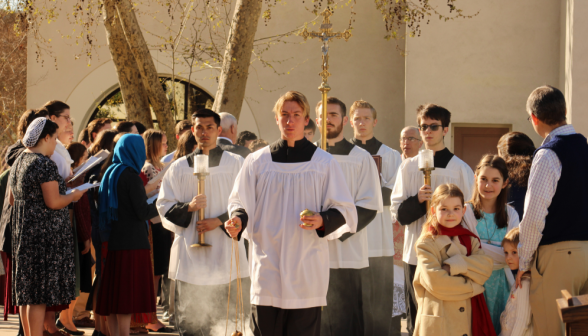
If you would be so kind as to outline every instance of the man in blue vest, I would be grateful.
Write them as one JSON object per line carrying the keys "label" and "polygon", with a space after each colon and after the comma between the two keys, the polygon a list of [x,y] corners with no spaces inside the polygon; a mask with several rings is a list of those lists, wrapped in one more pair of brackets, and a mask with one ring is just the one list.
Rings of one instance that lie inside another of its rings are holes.
{"label": "man in blue vest", "polygon": [[520,241],[519,245],[520,267],[517,276],[517,286],[520,286],[521,276],[526,270],[531,272],[530,302],[533,315],[534,336],[564,336],[563,324],[559,316],[556,300],[561,297],[561,290],[566,289],[574,296],[588,293],[588,218],[583,211],[588,203],[588,141],[583,135],[576,133],[573,126],[566,123],[566,104],[564,96],[559,89],[549,86],[543,86],[534,90],[528,98],[527,107],[528,118],[537,134],[544,138],[542,145],[536,151],[533,159],[526,196],[524,216],[520,225]]}

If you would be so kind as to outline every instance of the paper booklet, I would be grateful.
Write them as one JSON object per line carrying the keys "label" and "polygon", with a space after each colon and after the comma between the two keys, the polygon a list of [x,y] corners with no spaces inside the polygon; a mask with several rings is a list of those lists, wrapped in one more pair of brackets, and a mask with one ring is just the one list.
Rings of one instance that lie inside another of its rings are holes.
{"label": "paper booklet", "polygon": [[66,194],[70,194],[75,190],[83,191],[89,189],[90,189],[101,186],[100,185],[100,183],[96,182],[98,183],[86,183],[72,189],[68,189],[66,193]]}
{"label": "paper booklet", "polygon": [[109,156],[110,152],[104,149],[100,151],[95,155],[91,157],[81,166],[73,170],[73,173],[76,175],[68,182],[70,182],[76,179],[84,174],[97,165],[101,163]]}
{"label": "paper booklet", "polygon": [[162,180],[165,174],[170,167],[173,162],[174,161],[169,162],[164,164],[164,168],[152,179],[146,184],[151,184],[158,183]]}

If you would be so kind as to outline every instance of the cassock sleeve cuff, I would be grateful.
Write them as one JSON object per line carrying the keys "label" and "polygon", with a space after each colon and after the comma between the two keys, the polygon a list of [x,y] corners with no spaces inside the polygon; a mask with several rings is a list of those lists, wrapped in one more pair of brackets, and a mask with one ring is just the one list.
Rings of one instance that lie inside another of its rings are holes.
{"label": "cassock sleeve cuff", "polygon": [[[239,217],[241,220],[242,228],[238,235],[237,239],[240,241],[241,239],[242,234],[245,230],[247,226],[248,222],[248,216],[245,210],[245,209],[241,208],[237,209],[232,212],[230,218],[226,212],[227,216],[226,220],[228,220],[233,217]],[[226,234],[226,229],[225,231],[224,226],[223,224],[222,227]]]}
{"label": "cassock sleeve cuff", "polygon": [[335,231],[346,223],[345,217],[336,209],[330,209],[320,213],[323,220],[323,225],[322,230],[319,229],[315,230],[320,238],[326,237],[327,236]]}
{"label": "cassock sleeve cuff", "polygon": [[408,198],[400,204],[398,210],[398,214],[397,218],[398,222],[402,225],[408,225],[417,220],[426,214],[426,202],[419,203],[418,198],[418,194]]}
{"label": "cassock sleeve cuff", "polygon": [[387,187],[383,187],[381,188],[382,192],[383,204],[385,206],[391,206],[391,199],[392,189],[386,188]]}
{"label": "cassock sleeve cuff", "polygon": [[[377,214],[377,210],[367,209],[362,207],[356,206],[356,210],[358,215],[358,224],[357,228],[356,233],[362,230],[373,221]],[[343,242],[355,234],[349,233],[345,233],[338,239]]]}
{"label": "cassock sleeve cuff", "polygon": [[174,224],[183,228],[187,228],[191,221],[192,217],[192,213],[188,211],[189,203],[178,202],[171,207],[167,212],[164,217],[168,220]]}

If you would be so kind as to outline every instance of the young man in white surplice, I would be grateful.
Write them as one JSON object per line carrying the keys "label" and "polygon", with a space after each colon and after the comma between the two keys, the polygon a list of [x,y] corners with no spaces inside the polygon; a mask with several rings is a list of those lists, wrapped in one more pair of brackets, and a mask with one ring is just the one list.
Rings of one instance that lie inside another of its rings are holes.
{"label": "young man in white surplice", "polygon": [[403,258],[405,274],[405,294],[407,314],[407,329],[410,336],[412,336],[416,320],[417,308],[417,303],[413,285],[414,276],[416,271],[417,259],[415,244],[421,233],[422,226],[426,218],[426,201],[431,200],[432,194],[439,185],[449,183],[456,184],[463,193],[466,200],[471,199],[474,185],[474,175],[472,170],[467,164],[452,153],[444,146],[444,137],[449,129],[451,113],[443,107],[433,104],[428,104],[417,107],[417,119],[421,137],[425,143],[426,149],[434,151],[434,169],[431,173],[431,185],[424,185],[423,173],[418,168],[418,155],[402,162],[391,197],[391,211],[392,219],[405,226],[405,236]]}
{"label": "young man in white surplice", "polygon": [[[342,168],[348,188],[353,198],[358,217],[357,233],[353,234],[348,233],[336,240],[329,241],[330,269],[329,287],[327,295],[327,306],[323,310],[321,325],[321,336],[363,336],[366,324],[371,327],[371,315],[370,306],[367,302],[363,302],[363,288],[362,273],[365,273],[369,265],[368,238],[367,227],[370,226],[377,214],[383,212],[383,207],[378,170],[373,158],[368,152],[353,144],[344,138],[343,129],[348,120],[345,103],[334,97],[328,97],[327,102],[327,151],[335,158]],[[321,109],[323,102],[319,102],[316,107],[317,117],[317,124],[322,124]]]}
{"label": "young man in white surplice", "polygon": [[[230,276],[233,280],[232,287],[235,291],[236,265],[234,257],[231,271],[232,238],[226,233],[223,223],[229,219],[227,209],[229,196],[243,160],[240,156],[224,151],[216,145],[216,139],[221,129],[219,115],[210,110],[202,109],[192,115],[192,131],[198,143],[197,148],[194,152],[172,163],[163,179],[157,205],[164,227],[175,233],[170,259],[169,278],[176,280],[175,305],[176,326],[180,335],[210,335],[213,327],[220,322],[224,323],[226,316],[226,306]],[[197,195],[198,178],[194,174],[195,157],[200,154],[208,155],[209,173],[205,181],[205,194]],[[239,234],[239,264],[241,277],[248,277],[248,271],[245,247]],[[199,233],[205,233],[205,241],[212,246],[204,247],[190,247],[197,242]],[[197,210],[205,208],[205,219],[199,222]],[[246,301],[245,314],[250,309]],[[248,281],[244,281],[246,294]]]}
{"label": "young man in white surplice", "polygon": [[[396,298],[403,287],[404,282],[402,268],[394,265],[394,240],[393,223],[390,212],[391,194],[402,159],[400,153],[379,141],[374,135],[374,129],[378,123],[376,109],[367,101],[360,100],[354,102],[350,109],[350,123],[355,135],[350,141],[357,146],[367,151],[373,156],[378,155],[381,159],[381,192],[384,209],[382,213],[378,213],[370,225],[366,228],[367,233],[369,256],[369,266],[364,273],[363,282],[365,305],[370,305],[371,309],[364,309],[364,318],[366,322],[365,334],[372,335],[401,336],[401,314]],[[394,267],[399,268],[401,272],[397,272]]]}
{"label": "young man in white surplice", "polygon": [[[243,231],[250,244],[251,302],[251,318],[254,335],[273,336],[299,335],[320,336],[321,306],[325,306],[329,277],[329,250],[328,239],[337,239],[346,233],[355,233],[357,224],[357,215],[354,202],[348,190],[342,170],[333,156],[316,147],[304,137],[304,127],[309,121],[309,105],[303,94],[291,90],[279,98],[274,107],[276,121],[281,133],[281,138],[267,147],[251,154],[247,157],[237,179],[229,201],[230,220],[224,226],[233,237]],[[312,211],[313,215],[300,216],[305,209]]]}

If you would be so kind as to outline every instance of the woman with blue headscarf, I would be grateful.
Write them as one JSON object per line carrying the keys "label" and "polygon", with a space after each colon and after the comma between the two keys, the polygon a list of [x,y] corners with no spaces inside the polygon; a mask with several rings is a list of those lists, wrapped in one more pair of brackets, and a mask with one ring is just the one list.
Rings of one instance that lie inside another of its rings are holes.
{"label": "woman with blue headscarf", "polygon": [[96,313],[107,317],[110,333],[114,336],[129,336],[132,313],[151,313],[156,311],[148,229],[146,221],[158,215],[154,202],[148,205],[145,189],[139,175],[146,159],[146,152],[144,142],[141,136],[133,134],[126,134],[117,142],[113,156],[113,163],[104,174],[99,191],[99,224],[102,241],[108,241],[108,252],[98,293]]}

